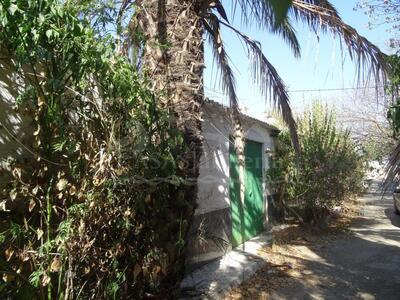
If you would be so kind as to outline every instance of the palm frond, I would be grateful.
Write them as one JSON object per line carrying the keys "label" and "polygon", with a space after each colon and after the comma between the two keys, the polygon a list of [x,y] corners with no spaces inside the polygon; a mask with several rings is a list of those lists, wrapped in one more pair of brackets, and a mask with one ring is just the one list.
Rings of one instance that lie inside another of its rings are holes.
{"label": "palm frond", "polygon": [[297,38],[296,32],[289,20],[287,17],[286,19],[277,26],[273,28],[272,32],[280,35],[284,40],[291,48],[293,53],[296,58],[300,58],[301,54],[301,47],[299,42]]}
{"label": "palm frond", "polygon": [[362,81],[368,81],[373,77],[376,82],[381,81],[385,83],[387,79],[387,74],[388,66],[385,60],[385,55],[374,45],[361,35],[352,27],[344,23],[334,7],[326,0],[293,0],[293,4],[290,13],[299,21],[304,21],[316,34],[320,31],[325,32],[330,32],[337,36],[341,37],[347,47],[350,58],[357,63],[357,68],[356,73],[358,84]]}
{"label": "palm frond", "polygon": [[228,17],[224,8],[222,4],[219,0],[215,0],[215,1],[210,2],[208,7],[214,9],[216,9],[219,15],[227,22],[229,22]]}
{"label": "palm frond", "polygon": [[339,16],[339,14],[336,8],[327,0],[303,0],[303,2],[305,2],[309,4],[318,6],[323,8],[329,11],[333,14],[337,16]]}
{"label": "palm frond", "polygon": [[286,87],[282,79],[279,75],[276,70],[263,53],[260,44],[256,41],[253,40],[229,24],[222,21],[217,21],[234,31],[247,47],[249,57],[252,63],[252,76],[254,81],[260,88],[261,92],[264,96],[269,97],[267,100],[271,101],[281,114],[285,123],[286,123],[289,128],[293,145],[299,154],[299,143],[296,123],[294,119],[290,105],[290,102]]}
{"label": "palm frond", "polygon": [[267,27],[268,29],[276,25],[276,20],[274,10],[269,0],[234,0],[234,7],[239,7],[240,11],[241,20],[244,25],[255,24],[263,28]]}
{"label": "palm frond", "polygon": [[386,165],[385,170],[385,174],[384,191],[387,191],[391,184],[395,182],[399,182],[400,178],[400,141],[392,152]]}
{"label": "palm frond", "polygon": [[272,6],[270,1],[266,0],[235,0],[235,5],[239,6],[241,14],[242,22],[245,25],[254,25],[261,29],[271,32],[278,35],[282,37],[283,39],[291,48],[295,57],[300,57],[301,52],[301,48],[294,29],[292,25],[289,17],[285,17],[281,22],[277,22],[276,18],[276,14]]}
{"label": "palm frond", "polygon": [[238,110],[238,100],[236,92],[235,81],[234,75],[229,63],[229,57],[225,50],[221,34],[221,30],[220,25],[218,18],[214,15],[210,14],[208,18],[203,20],[203,23],[209,38],[210,44],[212,47],[214,55],[221,72],[221,86],[224,92],[228,95],[230,103],[231,108]]}

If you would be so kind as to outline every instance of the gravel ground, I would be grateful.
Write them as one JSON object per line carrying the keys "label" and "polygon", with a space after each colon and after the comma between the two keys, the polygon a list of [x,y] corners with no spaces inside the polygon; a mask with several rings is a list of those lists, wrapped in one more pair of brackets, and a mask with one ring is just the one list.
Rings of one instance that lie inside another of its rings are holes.
{"label": "gravel ground", "polygon": [[284,227],[275,233],[273,246],[262,249],[266,263],[264,267],[240,286],[227,293],[225,299],[368,299],[400,299],[400,216],[394,214],[391,194],[383,198],[374,183],[370,192],[357,200],[357,212],[352,205],[342,217],[332,220],[330,226],[322,229],[308,228],[301,228],[295,225]]}

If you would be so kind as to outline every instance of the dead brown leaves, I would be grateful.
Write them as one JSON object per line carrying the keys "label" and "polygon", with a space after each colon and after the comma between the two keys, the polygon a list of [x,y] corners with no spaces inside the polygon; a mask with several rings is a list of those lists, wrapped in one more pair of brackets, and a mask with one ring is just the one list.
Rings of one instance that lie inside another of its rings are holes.
{"label": "dead brown leaves", "polygon": [[329,223],[323,226],[299,226],[298,224],[284,225],[273,233],[273,244],[262,249],[259,253],[265,260],[265,265],[246,281],[226,293],[224,298],[225,300],[240,299],[258,299],[263,300],[270,299],[272,293],[279,288],[292,286],[299,281],[306,285],[329,285],[330,282],[324,278],[315,276],[313,270],[307,267],[307,261],[316,261],[322,264],[325,263],[324,259],[318,255],[330,242],[338,237],[345,237],[349,226],[359,215],[359,209],[356,201],[349,201],[342,209],[342,213],[336,217],[331,217]]}

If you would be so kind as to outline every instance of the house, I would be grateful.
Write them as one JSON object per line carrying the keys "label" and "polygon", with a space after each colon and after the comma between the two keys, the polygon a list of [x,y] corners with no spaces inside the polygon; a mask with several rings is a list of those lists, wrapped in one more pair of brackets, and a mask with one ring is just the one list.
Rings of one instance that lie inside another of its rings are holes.
{"label": "house", "polygon": [[245,133],[245,201],[244,211],[242,212],[240,203],[237,160],[233,145],[229,138],[232,133],[232,124],[230,114],[230,109],[214,101],[206,100],[202,106],[203,120],[203,152],[200,162],[200,175],[198,179],[198,202],[191,228],[188,247],[187,268],[191,270],[211,260],[221,256],[228,251],[265,230],[269,223],[269,205],[272,196],[266,185],[265,175],[269,165],[269,154],[274,148],[275,138],[279,132],[277,128],[267,123],[242,114],[242,123]]}

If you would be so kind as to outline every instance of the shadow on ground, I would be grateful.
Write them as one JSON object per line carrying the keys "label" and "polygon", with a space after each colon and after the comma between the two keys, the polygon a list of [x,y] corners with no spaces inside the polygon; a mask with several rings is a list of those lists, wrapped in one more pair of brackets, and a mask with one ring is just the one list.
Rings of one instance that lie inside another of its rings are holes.
{"label": "shadow on ground", "polygon": [[[363,203],[362,215],[354,219],[349,231],[333,232],[328,232],[326,237],[317,232],[311,231],[304,235],[304,228],[296,227],[287,229],[280,234],[290,240],[289,246],[297,251],[274,253],[282,257],[282,261],[289,263],[278,266],[268,264],[246,283],[241,290],[241,299],[383,299],[387,300],[400,298],[400,216],[394,214],[392,199],[388,196],[383,197],[379,191],[373,191],[358,200]],[[278,287],[271,284],[278,279]]]}
{"label": "shadow on ground", "polygon": [[397,227],[400,228],[400,215],[395,214],[394,209],[392,208],[388,208],[384,210],[387,217],[391,222],[392,225]]}

